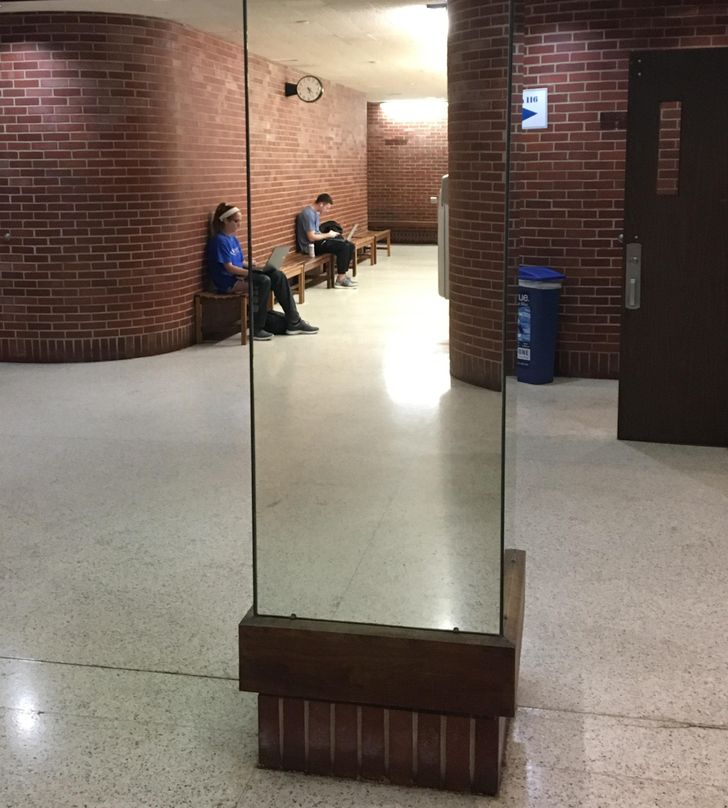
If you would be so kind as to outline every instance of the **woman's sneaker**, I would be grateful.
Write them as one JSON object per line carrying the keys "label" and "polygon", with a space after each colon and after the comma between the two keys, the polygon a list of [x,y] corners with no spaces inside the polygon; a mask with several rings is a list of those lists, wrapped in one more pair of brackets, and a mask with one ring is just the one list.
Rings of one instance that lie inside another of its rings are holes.
{"label": "woman's sneaker", "polygon": [[352,289],[357,289],[357,284],[351,280],[348,276],[344,276],[343,280],[336,280],[335,285],[334,283],[335,288]]}
{"label": "woman's sneaker", "polygon": [[317,334],[320,328],[309,324],[305,321],[301,319],[297,324],[293,325],[287,326],[286,331],[286,335],[313,334]]}
{"label": "woman's sneaker", "polygon": [[269,332],[264,329],[260,329],[254,333],[254,337],[253,335],[254,340],[259,341],[270,341],[273,337],[273,333]]}

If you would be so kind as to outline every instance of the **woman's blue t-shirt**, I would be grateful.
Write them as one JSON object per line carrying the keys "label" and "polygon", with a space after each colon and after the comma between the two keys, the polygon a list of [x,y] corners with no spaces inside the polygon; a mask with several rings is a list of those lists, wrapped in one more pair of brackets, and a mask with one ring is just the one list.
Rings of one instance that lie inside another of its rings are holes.
{"label": "woman's blue t-shirt", "polygon": [[228,263],[241,268],[243,267],[244,255],[238,239],[234,235],[217,234],[210,239],[208,246],[208,270],[212,281],[217,290],[222,293],[229,291],[239,278],[225,269],[224,264]]}

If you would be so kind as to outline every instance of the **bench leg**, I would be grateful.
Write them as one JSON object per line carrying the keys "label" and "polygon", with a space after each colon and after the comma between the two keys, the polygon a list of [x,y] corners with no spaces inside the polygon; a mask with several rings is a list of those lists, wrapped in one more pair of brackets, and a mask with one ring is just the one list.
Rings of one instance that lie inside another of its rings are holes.
{"label": "bench leg", "polygon": [[247,342],[248,322],[248,308],[247,304],[248,300],[246,295],[241,295],[241,314],[240,318],[241,328],[241,345],[245,346]]}
{"label": "bench leg", "polygon": [[305,300],[305,272],[304,267],[302,264],[298,282],[298,298],[299,304],[304,304]]}
{"label": "bench leg", "polygon": [[202,343],[202,304],[201,299],[197,296],[195,296],[194,301],[195,332],[196,345]]}

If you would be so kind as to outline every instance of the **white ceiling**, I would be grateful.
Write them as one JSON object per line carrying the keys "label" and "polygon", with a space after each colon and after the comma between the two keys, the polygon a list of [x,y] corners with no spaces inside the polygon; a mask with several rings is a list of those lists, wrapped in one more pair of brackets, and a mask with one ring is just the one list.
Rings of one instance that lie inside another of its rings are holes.
{"label": "white ceiling", "polygon": [[[446,61],[447,15],[444,9],[428,9],[425,2],[397,2],[393,0],[248,0],[249,38],[250,51],[273,61],[291,65],[292,80],[302,73],[311,73],[364,92],[370,101],[446,96]],[[242,42],[242,0],[24,0],[20,2],[0,2],[0,12],[56,10],[129,13],[171,19],[236,42]]]}

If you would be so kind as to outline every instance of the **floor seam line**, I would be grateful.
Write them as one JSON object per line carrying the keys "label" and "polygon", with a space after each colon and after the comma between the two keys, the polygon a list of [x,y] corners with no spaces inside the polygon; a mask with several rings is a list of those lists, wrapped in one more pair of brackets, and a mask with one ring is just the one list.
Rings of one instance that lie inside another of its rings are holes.
{"label": "floor seam line", "polygon": [[92,668],[104,670],[144,673],[192,678],[237,682],[239,678],[212,674],[205,674],[157,669],[138,668],[122,666],[108,665],[97,663],[70,662],[61,660],[43,659],[0,655],[0,661],[13,661],[65,666],[69,667]]}
{"label": "floor seam line", "polygon": [[728,724],[705,724],[664,717],[649,717],[626,714],[594,712],[585,710],[579,710],[572,708],[542,707],[531,705],[517,704],[517,710],[532,710],[581,716],[589,716],[622,720],[641,721],[646,723],[659,724],[668,729],[676,729],[687,728],[717,730],[728,731]]}
{"label": "floor seam line", "polygon": [[[700,786],[714,789],[720,793],[728,793],[728,787],[718,784],[701,782],[696,783],[686,779],[670,779],[644,775],[644,776],[627,774],[616,772],[604,771],[596,769],[586,769],[586,773],[591,776],[599,776],[618,781],[623,780],[642,783],[650,783],[664,785]],[[530,764],[534,767],[562,773],[577,771],[578,772],[584,772],[584,770],[573,767],[563,766],[549,765],[542,763]]]}

